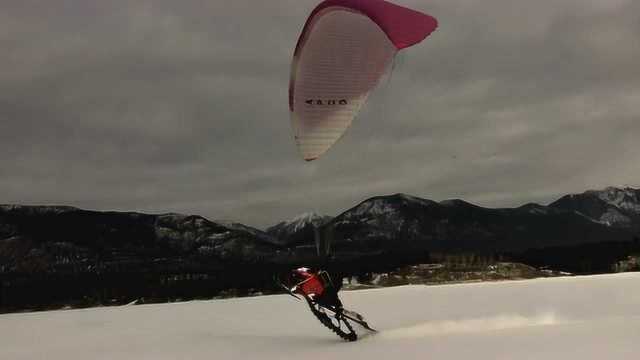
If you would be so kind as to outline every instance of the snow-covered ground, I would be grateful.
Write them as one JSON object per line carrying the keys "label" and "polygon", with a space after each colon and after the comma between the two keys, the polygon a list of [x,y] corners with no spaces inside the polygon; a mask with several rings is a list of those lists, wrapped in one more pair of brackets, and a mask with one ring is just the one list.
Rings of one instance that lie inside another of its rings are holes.
{"label": "snow-covered ground", "polygon": [[83,359],[261,359],[474,359],[581,359],[636,359],[640,357],[640,272],[626,274],[435,286],[405,286],[392,288],[342,292],[346,307],[362,313],[380,333],[364,336],[355,343],[345,343],[322,327],[303,304],[286,295],[221,300],[0,315],[0,359]]}

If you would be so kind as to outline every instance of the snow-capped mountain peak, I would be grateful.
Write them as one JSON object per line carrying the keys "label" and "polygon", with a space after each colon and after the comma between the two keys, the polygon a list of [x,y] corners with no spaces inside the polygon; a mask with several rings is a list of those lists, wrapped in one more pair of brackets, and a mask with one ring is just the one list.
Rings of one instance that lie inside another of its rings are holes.
{"label": "snow-capped mountain peak", "polygon": [[410,206],[426,207],[431,206],[439,206],[436,202],[429,200],[401,193],[391,195],[374,197],[364,201],[355,207],[348,211],[350,217],[369,216],[378,216],[396,213],[401,207],[409,205]]}
{"label": "snow-capped mountain peak", "polygon": [[331,220],[333,217],[321,215],[315,212],[305,212],[289,220],[281,222],[265,230],[267,233],[278,238],[284,243],[288,243],[299,237],[305,239],[313,239],[313,228],[318,228]]}
{"label": "snow-capped mountain peak", "polygon": [[588,190],[581,194],[574,194],[565,196],[549,205],[552,207],[575,212],[596,222],[610,226],[619,226],[623,227],[638,226],[640,219],[640,190],[627,187],[622,188],[612,187],[608,187],[601,190]]}
{"label": "snow-capped mountain peak", "polygon": [[595,195],[601,200],[609,204],[618,208],[640,214],[640,191],[629,187],[622,188],[608,187],[603,190],[595,190],[587,191],[586,193]]}
{"label": "snow-capped mountain peak", "polygon": [[314,212],[305,212],[289,220],[285,221],[281,224],[294,232],[298,231],[310,224],[315,226],[319,226],[323,224],[326,220],[326,216],[321,215]]}

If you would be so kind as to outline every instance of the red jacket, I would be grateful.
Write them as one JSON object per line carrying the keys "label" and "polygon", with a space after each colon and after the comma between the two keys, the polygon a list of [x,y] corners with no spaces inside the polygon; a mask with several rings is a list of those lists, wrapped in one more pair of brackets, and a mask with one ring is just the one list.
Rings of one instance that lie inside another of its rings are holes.
{"label": "red jacket", "polygon": [[295,292],[308,296],[311,295],[315,296],[319,296],[325,291],[324,286],[322,281],[317,274],[306,271],[299,271],[298,273],[305,279],[296,285]]}

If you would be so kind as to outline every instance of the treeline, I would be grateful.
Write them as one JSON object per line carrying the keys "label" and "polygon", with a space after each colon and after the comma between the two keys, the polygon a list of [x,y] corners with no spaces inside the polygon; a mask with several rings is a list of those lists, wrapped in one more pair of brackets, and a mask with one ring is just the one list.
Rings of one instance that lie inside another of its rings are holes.
{"label": "treeline", "polygon": [[[82,307],[125,304],[135,301],[139,303],[151,303],[275,293],[282,291],[273,279],[286,276],[294,267],[305,266],[327,269],[337,281],[344,277],[357,276],[377,270],[390,271],[409,262],[418,264],[429,259],[422,257],[414,257],[404,253],[387,253],[361,256],[356,254],[320,259],[316,256],[291,256],[290,261],[277,263],[262,261],[242,262],[237,260],[209,262],[186,259],[182,261],[168,260],[161,261],[115,262],[82,267],[70,266],[65,270],[59,267],[49,272],[10,272],[0,273],[0,312],[55,309],[65,307]],[[84,269],[79,272],[71,269]]]}
{"label": "treeline", "polygon": [[515,261],[527,264],[539,268],[544,267],[556,270],[570,272],[576,274],[588,274],[607,273],[616,271],[616,264],[620,261],[627,259],[630,256],[636,256],[640,255],[640,238],[636,236],[632,241],[590,243],[582,245],[550,247],[538,249],[530,249],[518,254],[509,254],[508,257]]}
{"label": "treeline", "polygon": [[41,272],[0,272],[0,312],[125,304],[135,301],[139,303],[149,303],[275,293],[280,291],[273,278],[284,275],[297,266],[308,266],[330,270],[335,279],[346,277],[360,277],[365,278],[373,273],[391,272],[403,266],[430,263],[442,264],[447,271],[476,271],[498,262],[516,262],[539,268],[546,268],[578,274],[606,273],[615,271],[617,263],[631,256],[640,255],[640,240],[636,237],[633,241],[597,243],[527,250],[520,253],[502,253],[480,254],[474,253],[382,252],[365,255],[354,253],[340,253],[329,258],[320,259],[310,254],[306,256],[292,256],[290,261],[277,263],[262,261],[242,262],[238,260],[222,262],[197,261],[193,258],[180,260],[151,260],[132,263],[125,262],[105,264],[87,267],[69,266],[67,271]]}
{"label": "treeline", "polygon": [[196,299],[206,299],[218,296],[237,296],[248,295],[258,292],[273,292],[277,289],[273,281],[273,274],[284,271],[281,266],[269,265],[243,264],[242,266],[230,265],[222,269],[174,273],[155,270],[143,271],[62,273],[44,273],[36,274],[14,273],[0,275],[0,312],[23,310],[42,310],[59,308],[67,306],[78,307],[125,304],[134,301],[141,303],[149,303]]}

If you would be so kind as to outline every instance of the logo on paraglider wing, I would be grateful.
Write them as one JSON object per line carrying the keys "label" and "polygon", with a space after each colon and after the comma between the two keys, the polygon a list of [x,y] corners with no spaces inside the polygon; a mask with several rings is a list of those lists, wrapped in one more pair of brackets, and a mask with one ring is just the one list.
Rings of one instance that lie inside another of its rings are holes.
{"label": "logo on paraglider wing", "polygon": [[330,106],[343,105],[347,105],[348,103],[349,102],[345,99],[308,99],[304,102],[308,105]]}

